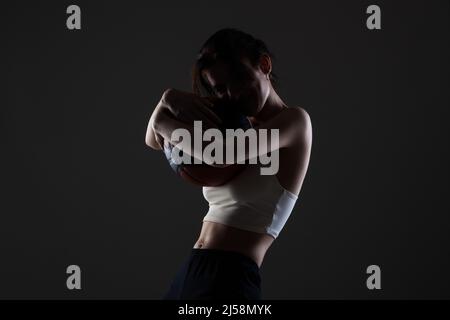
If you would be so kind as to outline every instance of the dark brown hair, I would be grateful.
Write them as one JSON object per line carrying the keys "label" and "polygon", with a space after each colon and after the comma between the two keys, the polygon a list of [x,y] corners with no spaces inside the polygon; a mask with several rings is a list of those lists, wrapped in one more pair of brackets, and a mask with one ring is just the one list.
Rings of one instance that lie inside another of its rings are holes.
{"label": "dark brown hair", "polygon": [[207,84],[202,75],[202,70],[210,67],[219,59],[229,65],[233,73],[238,71],[242,68],[241,61],[243,57],[247,58],[254,67],[258,65],[260,57],[265,53],[272,59],[272,70],[270,73],[270,80],[274,89],[278,83],[278,77],[273,71],[273,66],[275,58],[274,54],[270,51],[264,42],[240,30],[233,28],[224,28],[214,33],[202,46],[198,53],[197,59],[192,69],[192,88],[193,92],[201,96],[216,96],[214,90]]}

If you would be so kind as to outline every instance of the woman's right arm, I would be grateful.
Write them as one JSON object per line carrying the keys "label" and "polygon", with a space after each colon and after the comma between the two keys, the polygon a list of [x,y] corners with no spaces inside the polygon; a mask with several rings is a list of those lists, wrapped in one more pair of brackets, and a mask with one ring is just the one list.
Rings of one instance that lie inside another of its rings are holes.
{"label": "woman's right arm", "polygon": [[[183,128],[187,126],[191,127],[194,120],[201,120],[206,127],[212,127],[217,128],[221,120],[210,108],[213,104],[212,100],[201,98],[194,94],[170,88],[165,90],[158,104],[155,108],[152,114],[148,124],[145,140],[146,144],[156,150],[163,150],[164,142],[164,132],[168,137],[175,128]],[[165,123],[158,123],[162,120],[166,120]]]}
{"label": "woman's right arm", "polygon": [[166,102],[166,98],[168,93],[171,89],[167,89],[163,92],[162,96],[154,110],[149,120],[146,133],[145,139],[145,143],[152,148],[156,150],[163,150],[164,141],[163,137],[156,132],[155,127],[155,120]]}
{"label": "woman's right arm", "polygon": [[158,135],[154,129],[154,124],[156,113],[160,111],[159,110],[160,106],[161,100],[155,108],[152,114],[148,123],[145,139],[145,143],[150,147],[156,150],[160,150],[162,149],[163,141],[162,137]]}

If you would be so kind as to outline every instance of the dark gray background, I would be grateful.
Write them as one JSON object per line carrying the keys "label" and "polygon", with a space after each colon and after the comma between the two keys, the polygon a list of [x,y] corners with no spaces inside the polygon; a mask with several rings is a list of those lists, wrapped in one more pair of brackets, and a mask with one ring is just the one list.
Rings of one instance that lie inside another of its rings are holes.
{"label": "dark gray background", "polygon": [[[164,88],[190,89],[190,69],[199,47],[212,33],[223,27],[237,27],[264,40],[277,56],[275,67],[282,81],[279,93],[289,106],[300,105],[310,113],[313,126],[313,144],[310,165],[299,199],[285,228],[268,253],[262,268],[264,297],[269,299],[450,298],[449,205],[449,1],[193,1],[146,1],[33,1],[2,4],[1,29],[1,72],[6,81],[1,100],[0,298],[159,298],[196,240],[207,205],[200,188],[183,182],[173,174],[161,152],[154,151],[143,144],[147,122]],[[82,268],[82,290],[77,292],[66,290],[66,266],[76,264]],[[377,3],[382,9],[382,30],[370,31],[365,27],[366,7]],[[382,291],[370,291],[365,287],[367,265],[379,264],[382,271]],[[82,9],[82,31],[66,30],[66,7],[74,2]]]}

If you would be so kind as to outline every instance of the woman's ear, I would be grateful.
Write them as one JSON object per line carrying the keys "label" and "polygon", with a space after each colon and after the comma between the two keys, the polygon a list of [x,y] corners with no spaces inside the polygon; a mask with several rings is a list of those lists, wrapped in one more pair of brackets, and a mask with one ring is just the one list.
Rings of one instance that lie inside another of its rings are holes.
{"label": "woman's ear", "polygon": [[270,73],[272,69],[272,64],[270,56],[266,54],[262,54],[261,58],[260,59],[260,68],[262,72],[266,75]]}

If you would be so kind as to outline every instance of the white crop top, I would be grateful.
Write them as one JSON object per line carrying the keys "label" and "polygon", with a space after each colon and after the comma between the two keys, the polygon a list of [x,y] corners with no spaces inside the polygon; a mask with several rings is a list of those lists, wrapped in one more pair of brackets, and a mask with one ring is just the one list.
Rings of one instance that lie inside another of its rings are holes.
{"label": "white crop top", "polygon": [[203,194],[205,198],[209,203],[209,210],[203,220],[220,223],[241,229],[255,232],[268,234],[277,239],[277,237],[284,226],[291,213],[298,198],[299,197],[281,186],[276,175],[260,175],[260,164],[250,164],[237,176],[229,182],[221,186],[213,187],[203,187]]}

